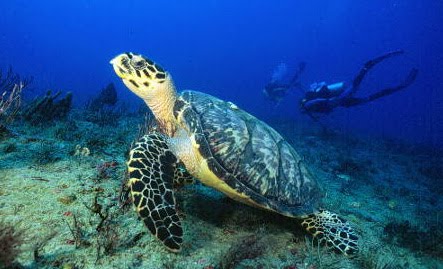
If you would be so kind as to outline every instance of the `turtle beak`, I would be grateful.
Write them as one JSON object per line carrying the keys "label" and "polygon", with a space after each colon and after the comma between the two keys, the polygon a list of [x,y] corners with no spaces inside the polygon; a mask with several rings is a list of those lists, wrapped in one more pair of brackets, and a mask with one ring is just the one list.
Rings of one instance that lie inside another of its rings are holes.
{"label": "turtle beak", "polygon": [[126,62],[127,63],[129,62],[129,58],[127,54],[120,54],[111,60],[110,63],[113,67],[114,70],[118,77],[122,78],[120,79],[125,79],[131,73],[125,65],[124,63]]}

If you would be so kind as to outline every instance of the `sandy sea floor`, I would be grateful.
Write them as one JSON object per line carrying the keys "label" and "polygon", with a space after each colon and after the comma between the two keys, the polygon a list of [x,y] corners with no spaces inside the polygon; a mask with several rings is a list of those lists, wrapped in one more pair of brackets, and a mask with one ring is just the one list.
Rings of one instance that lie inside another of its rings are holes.
{"label": "sandy sea floor", "polygon": [[111,126],[102,126],[83,120],[69,120],[35,128],[19,122],[9,127],[13,132],[0,140],[0,225],[12,225],[21,235],[20,253],[12,268],[285,268],[443,268],[443,157],[436,150],[379,139],[353,136],[300,124],[277,121],[270,123],[303,155],[311,170],[318,178],[325,194],[323,206],[338,213],[354,224],[361,237],[361,251],[357,256],[349,257],[332,253],[316,244],[300,227],[298,221],[235,203],[218,192],[198,184],[177,189],[178,206],[185,232],[182,253],[169,253],[147,230],[138,219],[131,205],[125,205],[120,202],[121,186],[125,176],[125,161],[129,146],[138,133],[139,117],[122,118]]}

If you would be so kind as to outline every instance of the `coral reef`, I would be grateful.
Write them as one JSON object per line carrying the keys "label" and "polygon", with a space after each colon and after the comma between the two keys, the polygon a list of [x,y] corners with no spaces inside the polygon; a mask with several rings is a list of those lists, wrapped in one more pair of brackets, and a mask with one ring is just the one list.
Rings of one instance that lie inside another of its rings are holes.
{"label": "coral reef", "polygon": [[117,94],[115,87],[113,83],[109,83],[106,87],[101,90],[100,93],[89,102],[87,103],[86,108],[91,111],[96,112],[103,109],[107,106],[113,106],[117,103],[118,99]]}
{"label": "coral reef", "polygon": [[86,112],[87,110],[86,119],[89,121],[97,124],[100,126],[105,126],[110,125],[115,126],[116,120],[125,114],[126,109],[123,105],[117,106],[116,105],[118,101],[117,93],[114,85],[115,84],[111,83],[101,90],[99,94],[86,104]]}
{"label": "coral reef", "polygon": [[71,109],[72,105],[72,93],[68,92],[63,98],[58,99],[61,94],[60,91],[54,94],[49,90],[44,96],[40,96],[36,98],[28,104],[27,104],[22,113],[23,118],[31,123],[40,125],[49,123],[55,120],[65,119]]}

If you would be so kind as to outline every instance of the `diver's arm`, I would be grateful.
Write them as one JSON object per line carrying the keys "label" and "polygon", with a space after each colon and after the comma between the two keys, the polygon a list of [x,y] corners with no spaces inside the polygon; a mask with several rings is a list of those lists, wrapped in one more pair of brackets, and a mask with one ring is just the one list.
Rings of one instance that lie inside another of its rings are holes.
{"label": "diver's arm", "polygon": [[302,108],[308,113],[330,113],[335,107],[333,103],[332,104],[331,99],[322,98],[318,98],[316,99],[310,100],[303,103]]}

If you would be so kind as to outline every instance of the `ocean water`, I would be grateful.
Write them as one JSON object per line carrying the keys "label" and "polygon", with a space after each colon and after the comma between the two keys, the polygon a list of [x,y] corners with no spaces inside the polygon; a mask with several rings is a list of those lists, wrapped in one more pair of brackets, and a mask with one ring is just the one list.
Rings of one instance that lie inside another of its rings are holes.
{"label": "ocean water", "polygon": [[[414,0],[398,1],[280,1],[28,1],[0,1],[0,268],[380,268],[443,268],[443,92],[443,49],[443,2]],[[134,209],[126,186],[128,153],[135,141],[142,135],[162,128],[142,99],[132,93],[115,72],[110,60],[125,52],[143,55],[158,64],[170,74],[178,91],[191,90],[202,92],[233,103],[230,107],[248,112],[276,130],[293,147],[311,175],[317,180],[322,197],[316,209],[329,209],[347,220],[359,236],[359,252],[351,255],[336,253],[304,231],[300,220],[244,205],[199,182],[174,187],[177,211],[183,227],[182,252],[172,253],[143,225]],[[375,65],[365,76],[354,97],[362,98],[400,84],[414,68],[418,70],[417,77],[410,85],[384,97],[356,106],[338,106],[328,113],[305,113],[300,104],[312,84],[324,82],[328,85],[343,82],[347,90],[367,61],[393,51],[403,51]],[[263,91],[271,84],[288,85],[302,62],[304,67],[294,84],[268,96]]]}

